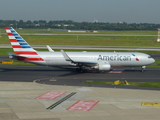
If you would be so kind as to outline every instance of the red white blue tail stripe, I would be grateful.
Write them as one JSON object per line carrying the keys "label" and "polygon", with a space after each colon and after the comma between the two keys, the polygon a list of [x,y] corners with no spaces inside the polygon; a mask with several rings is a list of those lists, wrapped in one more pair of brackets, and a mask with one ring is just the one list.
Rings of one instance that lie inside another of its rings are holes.
{"label": "red white blue tail stripe", "polygon": [[18,56],[17,59],[17,60],[26,61],[44,61],[43,59],[39,57],[37,51],[32,48],[17,32],[11,27],[5,27],[7,33],[13,49],[15,54]]}
{"label": "red white blue tail stripe", "polygon": [[13,49],[15,54],[22,54],[25,55],[23,54],[28,55],[37,55],[36,49],[35,51],[20,35],[11,27],[5,27],[7,33],[11,43]]}

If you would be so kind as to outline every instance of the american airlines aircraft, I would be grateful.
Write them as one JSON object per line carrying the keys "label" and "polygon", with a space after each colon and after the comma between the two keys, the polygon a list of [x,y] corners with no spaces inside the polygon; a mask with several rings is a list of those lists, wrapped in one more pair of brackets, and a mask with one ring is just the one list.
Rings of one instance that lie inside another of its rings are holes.
{"label": "american airlines aircraft", "polygon": [[80,72],[84,72],[88,69],[95,69],[101,71],[107,71],[111,70],[112,67],[142,67],[142,73],[146,66],[151,64],[155,62],[155,61],[150,55],[136,52],[137,53],[129,52],[80,52],[66,52],[62,50],[60,52],[56,52],[53,50],[48,46],[47,47],[49,51],[45,52],[40,52],[33,49],[12,27],[5,27],[7,33],[13,49],[15,53],[8,53],[10,58],[13,58],[20,61],[31,63],[39,65],[50,66],[75,66]]}

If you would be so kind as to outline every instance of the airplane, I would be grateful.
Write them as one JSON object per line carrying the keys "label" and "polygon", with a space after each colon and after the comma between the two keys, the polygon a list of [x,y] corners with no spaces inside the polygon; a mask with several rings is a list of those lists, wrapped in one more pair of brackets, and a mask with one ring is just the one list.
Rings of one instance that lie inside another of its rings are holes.
{"label": "airplane", "polygon": [[52,50],[52,48],[51,47],[47,45],[47,47],[49,51],[37,51],[30,46],[12,27],[5,27],[7,33],[13,49],[14,53],[8,53],[10,58],[13,58],[19,61],[21,61],[35,64],[39,65],[50,66],[73,66],[77,67],[77,70],[81,72],[86,72],[87,70],[88,69],[102,71],[110,71],[112,67],[142,67],[142,73],[148,64],[149,65],[155,62],[155,60],[149,55],[144,53],[136,52],[135,53],[131,52],[88,52],[84,51],[80,52],[66,52],[63,50],[57,51],[59,52]]}

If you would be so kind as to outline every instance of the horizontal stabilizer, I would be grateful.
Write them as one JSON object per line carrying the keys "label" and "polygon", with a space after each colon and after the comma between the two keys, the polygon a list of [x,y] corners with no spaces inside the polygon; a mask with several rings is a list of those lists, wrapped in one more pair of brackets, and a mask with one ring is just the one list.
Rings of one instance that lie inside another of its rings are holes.
{"label": "horizontal stabilizer", "polygon": [[13,53],[7,52],[8,55],[12,55],[13,56],[17,54]]}
{"label": "horizontal stabilizer", "polygon": [[10,56],[14,57],[18,57],[29,58],[22,55],[20,55],[13,53],[9,53],[8,51],[7,55],[8,54],[10,58]]}
{"label": "horizontal stabilizer", "polygon": [[16,58],[17,59],[19,57],[23,58],[27,58],[27,57],[13,53],[8,52],[7,54],[9,55],[9,58],[15,59]]}

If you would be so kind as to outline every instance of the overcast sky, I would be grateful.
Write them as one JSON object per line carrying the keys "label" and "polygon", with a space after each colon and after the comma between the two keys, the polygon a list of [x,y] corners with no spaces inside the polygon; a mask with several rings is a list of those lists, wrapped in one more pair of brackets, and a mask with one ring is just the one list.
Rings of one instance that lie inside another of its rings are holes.
{"label": "overcast sky", "polygon": [[25,20],[23,21],[32,20],[30,21],[37,20],[47,20],[45,21],[54,20],[72,20],[78,22],[84,22],[82,21],[90,22],[94,21],[94,19],[98,20],[100,22],[108,22],[113,23],[123,21],[121,22],[134,23],[160,23],[160,0],[0,0],[0,20]]}

